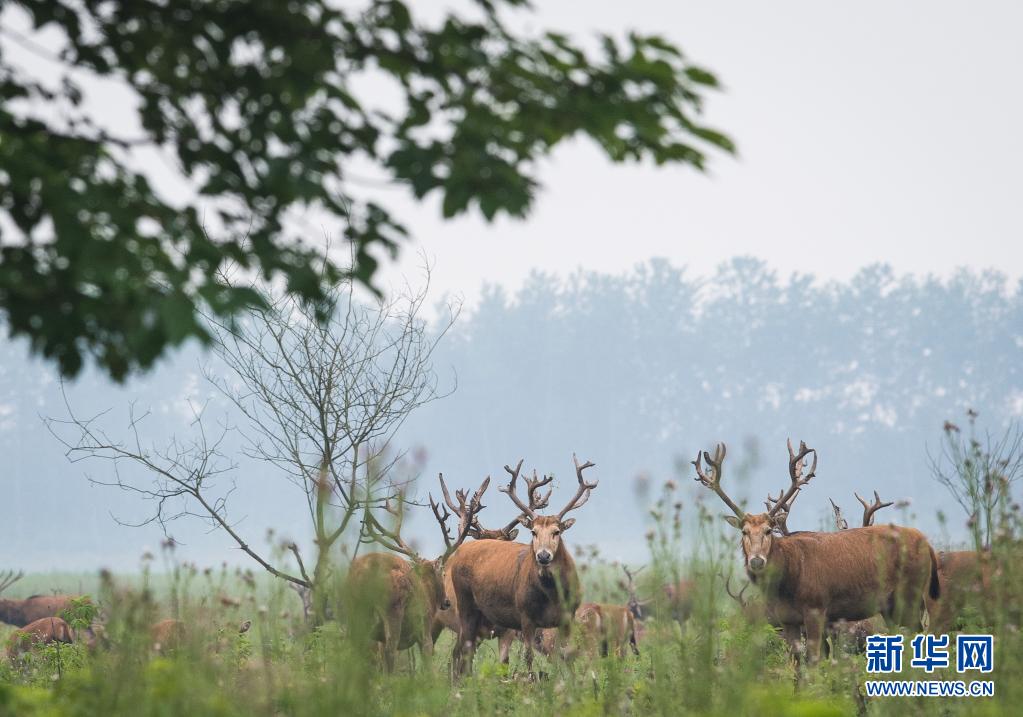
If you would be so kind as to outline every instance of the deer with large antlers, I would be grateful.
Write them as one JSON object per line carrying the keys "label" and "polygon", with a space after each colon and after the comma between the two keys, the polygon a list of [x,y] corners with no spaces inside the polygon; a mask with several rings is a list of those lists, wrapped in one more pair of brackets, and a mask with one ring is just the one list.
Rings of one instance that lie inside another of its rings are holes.
{"label": "deer with large antlers", "polygon": [[471,533],[479,528],[477,515],[483,507],[482,498],[491,481],[488,477],[467,502],[462,492],[463,505],[456,534],[452,535],[446,521],[452,516],[430,497],[431,508],[440,526],[446,549],[437,560],[425,560],[400,536],[404,505],[400,499],[395,508],[388,502],[383,507],[394,517],[394,528],[387,528],[367,509],[363,522],[364,542],[374,542],[388,549],[391,553],[372,553],[361,556],[352,562],[346,581],[352,635],[367,630],[369,639],[382,644],[385,670],[393,671],[397,652],[418,644],[426,657],[432,655],[435,636],[433,628],[438,613],[447,610],[451,606],[444,589],[444,564]]}
{"label": "deer with large antlers", "polygon": [[[742,510],[721,487],[722,467],[726,452],[724,444],[719,444],[713,457],[704,451],[693,461],[697,474],[696,480],[719,496],[734,514],[725,516],[726,521],[741,532],[741,543],[747,575],[763,594],[769,621],[782,627],[785,637],[795,652],[805,630],[808,658],[813,662],[820,658],[823,631],[830,620],[862,620],[880,612],[888,624],[920,629],[926,595],[937,598],[939,590],[936,555],[924,536],[916,529],[893,526],[870,526],[834,532],[789,532],[786,522],[797,494],[816,476],[817,453],[801,442],[798,452],[788,443],[790,485],[775,498],[769,496],[766,513],[751,514]],[[812,453],[813,459],[808,471],[805,464]]]}
{"label": "deer with large antlers", "polygon": [[[437,613],[433,628],[433,640],[436,641],[443,629],[447,628],[457,636],[460,629],[458,606],[450,571],[444,571],[444,588],[450,607]],[[481,526],[477,516],[472,519],[468,536],[476,540],[490,539],[495,540],[514,541],[519,533],[517,528],[521,515],[517,517],[502,528],[488,529]],[[495,638],[499,639],[499,648],[500,660],[506,664],[509,660],[511,647],[517,635],[515,631],[496,627],[483,620],[480,625],[477,640]],[[535,510],[543,509],[548,504],[551,493],[550,489],[544,496],[539,490],[553,481],[553,477],[538,478],[534,472],[533,478],[526,478],[527,492],[531,507]],[[465,491],[457,490],[453,501],[442,476],[440,480],[445,506],[461,521],[466,520],[466,513],[470,504]]]}
{"label": "deer with large antlers", "polygon": [[448,563],[459,611],[460,628],[453,661],[456,675],[470,670],[481,623],[485,620],[497,628],[520,631],[524,643],[527,669],[531,670],[536,629],[559,627],[562,640],[567,639],[571,618],[580,604],[581,590],[574,562],[562,536],[576,522],[566,514],[585,505],[597,483],[584,480],[584,471],[595,464],[588,461],[582,464],[573,456],[578,487],[574,496],[556,516],[539,515],[538,503],[546,504],[550,496],[527,496],[527,502],[521,501],[515,489],[523,461],[514,468],[504,466],[511,477],[508,485],[502,488],[520,511],[519,522],[532,533],[530,545],[496,540],[480,540],[463,545]]}
{"label": "deer with large antlers", "polygon": [[[36,594],[24,599],[6,599],[0,598],[0,621],[15,626],[22,627],[41,619],[49,617],[56,617],[72,605],[73,601],[83,597],[76,595],[40,595]],[[24,572],[7,571],[0,575],[0,593],[22,578]]]}

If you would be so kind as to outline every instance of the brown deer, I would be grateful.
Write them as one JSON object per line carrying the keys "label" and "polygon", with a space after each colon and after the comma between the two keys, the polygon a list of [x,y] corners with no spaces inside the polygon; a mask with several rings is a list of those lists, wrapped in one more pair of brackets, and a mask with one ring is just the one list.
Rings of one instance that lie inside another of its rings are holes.
{"label": "brown deer", "polygon": [[185,623],[180,620],[172,618],[166,618],[153,623],[150,627],[150,637],[154,652],[163,652],[172,651],[180,648],[184,641],[186,632]]}
{"label": "brown deer", "polygon": [[[444,578],[445,595],[450,602],[450,608],[437,613],[433,628],[433,642],[437,640],[441,631],[446,628],[458,635],[460,624],[458,606],[450,571],[445,571]],[[508,664],[511,647],[518,636],[517,631],[495,627],[483,618],[477,636],[477,641],[495,638],[499,640],[499,655],[501,662]],[[473,519],[473,525],[468,535],[475,540],[491,539],[495,540],[514,541],[519,533],[517,527],[520,523],[521,514],[504,527],[496,529],[485,529],[479,523],[478,518]],[[529,503],[533,510],[542,510],[548,506],[552,488],[544,494],[539,490],[553,482],[553,477],[546,476],[539,478],[534,470],[533,478],[525,478]],[[452,500],[442,475],[440,481],[445,505],[462,521],[467,509],[467,497],[464,491],[456,489],[455,496],[456,500]]]}
{"label": "brown deer", "polygon": [[[0,599],[0,622],[20,627],[25,626],[42,618],[59,616],[63,611],[70,607],[73,601],[83,597],[75,595],[33,595],[25,599]],[[0,593],[23,577],[22,571],[15,574],[10,570],[0,576]]]}
{"label": "brown deer", "polygon": [[992,573],[989,554],[971,550],[964,551],[943,551],[939,553],[939,567],[938,572],[941,589],[940,600],[932,599],[928,600],[929,631],[938,634],[950,631],[963,608],[972,603],[976,604],[991,587]]}
{"label": "brown deer", "polygon": [[392,551],[388,553],[372,553],[361,556],[352,562],[346,581],[346,592],[352,607],[350,618],[353,629],[369,628],[369,638],[382,644],[385,670],[394,671],[396,652],[418,645],[426,657],[432,656],[434,641],[433,629],[438,612],[447,610],[451,606],[444,589],[444,564],[478,524],[476,516],[483,507],[481,501],[490,481],[489,476],[474,494],[459,517],[458,533],[453,538],[447,525],[450,513],[440,508],[430,496],[431,507],[440,525],[447,550],[436,560],[425,560],[403,540],[400,534],[403,512],[400,500],[397,509],[384,505],[397,521],[394,530],[387,530],[368,509],[364,517],[365,540],[375,542]]}
{"label": "brown deer", "polygon": [[625,657],[627,646],[635,655],[639,654],[636,635],[636,620],[628,606],[598,603],[584,603],[575,611],[575,622],[581,633],[583,643],[591,655],[599,651],[600,655],[605,657],[612,655],[619,657]]}
{"label": "brown deer", "polygon": [[73,640],[72,630],[66,621],[58,617],[45,617],[33,621],[12,633],[8,641],[7,654],[9,658],[14,658],[30,650],[36,645],[54,643],[72,644]]}
{"label": "brown deer", "polygon": [[[785,520],[798,493],[815,475],[818,454],[801,442],[797,453],[788,442],[790,486],[775,498],[768,497],[766,513],[746,513],[721,489],[722,465],[726,452],[725,444],[719,444],[713,457],[702,451],[708,472],[701,467],[701,453],[693,463],[697,473],[696,480],[717,494],[735,515],[724,516],[728,523],[742,532],[741,545],[748,577],[763,593],[769,621],[781,625],[785,637],[796,654],[802,631],[806,634],[808,659],[819,661],[824,630],[829,621],[866,619],[880,611],[888,624],[920,629],[926,595],[936,599],[940,593],[937,556],[923,534],[914,529],[894,526],[872,526],[833,532],[788,531]],[[814,461],[804,476],[806,459],[812,452]]]}
{"label": "brown deer", "polygon": [[571,618],[581,602],[580,583],[571,554],[561,535],[575,523],[566,513],[584,506],[597,483],[585,482],[583,472],[595,464],[588,461],[582,464],[573,455],[578,485],[576,494],[556,516],[542,516],[528,503],[523,503],[516,493],[516,483],[523,461],[514,470],[505,466],[511,477],[509,484],[502,489],[521,511],[520,523],[532,533],[531,545],[495,540],[481,540],[465,544],[451,560],[449,564],[460,617],[459,637],[454,649],[453,665],[456,675],[470,670],[481,622],[485,619],[495,627],[521,631],[527,667],[531,672],[536,629],[558,627],[563,640],[568,638]]}

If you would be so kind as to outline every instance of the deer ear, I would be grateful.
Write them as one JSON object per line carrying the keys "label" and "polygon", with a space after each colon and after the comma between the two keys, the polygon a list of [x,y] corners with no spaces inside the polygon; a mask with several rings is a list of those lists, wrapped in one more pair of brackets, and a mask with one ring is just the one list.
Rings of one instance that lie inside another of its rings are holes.
{"label": "deer ear", "polygon": [[741,529],[742,524],[738,517],[731,515],[724,515],[723,518],[733,527],[737,529]]}
{"label": "deer ear", "polygon": [[531,521],[529,517],[521,514],[518,518],[518,523],[527,529],[531,529]]}
{"label": "deer ear", "polygon": [[508,540],[512,541],[516,540],[517,537],[520,531],[516,528],[509,531],[507,535],[508,535]]}
{"label": "deer ear", "polygon": [[571,528],[576,522],[574,518],[570,518],[565,520],[560,523],[561,531],[565,531]]}

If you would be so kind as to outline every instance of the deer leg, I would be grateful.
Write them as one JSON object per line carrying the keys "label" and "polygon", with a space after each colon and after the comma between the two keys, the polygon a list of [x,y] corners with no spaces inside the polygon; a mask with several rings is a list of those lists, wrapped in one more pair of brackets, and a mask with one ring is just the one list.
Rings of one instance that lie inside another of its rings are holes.
{"label": "deer leg", "polygon": [[536,630],[535,626],[530,623],[523,622],[521,632],[524,645],[524,656],[528,673],[532,674],[533,655]]}
{"label": "deer leg", "polygon": [[821,646],[826,620],[825,616],[822,610],[816,609],[809,609],[804,612],[804,625],[806,633],[806,645],[808,662],[812,664],[819,661],[821,654]]}
{"label": "deer leg", "polygon": [[476,648],[476,643],[483,614],[470,602],[460,598],[460,627],[453,655],[453,668],[456,675],[462,675],[471,672],[474,655]]}
{"label": "deer leg", "polygon": [[394,672],[396,656],[401,634],[405,608],[404,604],[391,605],[384,618],[384,660],[385,670],[389,673]]}
{"label": "deer leg", "polygon": [[798,665],[801,660],[801,626],[797,624],[785,624],[782,626],[783,638],[789,646],[790,652],[793,658]]}
{"label": "deer leg", "polygon": [[510,651],[515,639],[515,631],[511,630],[506,630],[498,636],[500,661],[504,664],[509,664],[510,660]]}

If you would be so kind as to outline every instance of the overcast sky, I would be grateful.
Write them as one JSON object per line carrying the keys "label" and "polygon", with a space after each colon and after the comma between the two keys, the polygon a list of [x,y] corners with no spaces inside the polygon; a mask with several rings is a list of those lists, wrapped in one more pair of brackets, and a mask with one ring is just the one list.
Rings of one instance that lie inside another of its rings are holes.
{"label": "overcast sky", "polygon": [[577,141],[557,151],[542,174],[545,188],[528,222],[501,221],[490,227],[477,217],[442,223],[437,198],[418,209],[397,190],[393,198],[420,243],[436,260],[435,285],[473,296],[483,280],[516,286],[532,268],[566,272],[578,266],[611,271],[660,255],[704,273],[726,258],[739,254],[759,255],[784,274],[807,270],[825,278],[847,278],[866,263],[888,262],[899,272],[946,274],[955,267],[996,268],[1018,278],[1023,274],[1023,59],[1023,4],[1016,2],[678,2],[635,0],[628,2],[539,2],[533,27],[555,27],[582,36],[600,29],[659,31],[680,45],[691,59],[716,71],[727,89],[709,100],[705,118],[738,141],[740,157],[715,156],[706,177],[689,170],[610,165],[589,141]]}
{"label": "overcast sky", "polygon": [[[1023,78],[1023,2],[853,2],[849,3],[723,1],[696,3],[658,0],[604,1],[563,0],[537,3],[537,13],[512,13],[512,23],[526,30],[559,29],[583,40],[600,31],[657,31],[680,45],[692,60],[716,71],[726,89],[708,98],[706,120],[738,141],[739,157],[713,156],[707,176],[685,169],[611,165],[587,139],[568,143],[543,164],[543,190],[529,219],[488,225],[477,216],[442,222],[438,196],[419,206],[402,187],[376,193],[407,222],[416,243],[435,261],[434,287],[474,298],[485,280],[516,287],[531,269],[566,272],[579,267],[613,272],[658,255],[706,274],[729,256],[758,255],[784,274],[804,270],[825,278],[847,278],[863,265],[887,261],[899,272],[946,274],[955,267],[997,268],[1015,277],[1023,275]],[[110,83],[98,84],[86,77],[87,92],[106,126],[132,135],[131,95]],[[60,68],[3,36],[4,51],[42,78],[57,79]],[[190,193],[170,176],[169,162],[145,157],[156,184],[176,196]],[[391,275],[411,273],[420,258],[415,246],[407,246]],[[414,9],[426,18],[440,18],[452,2],[415,2]],[[25,14],[8,4],[2,18],[4,25],[25,32]],[[31,36],[39,46],[53,47],[60,37],[51,32]],[[312,232],[324,225],[315,217],[304,217]]]}

